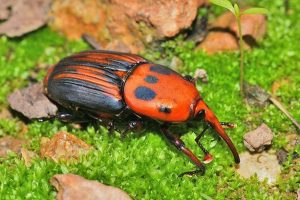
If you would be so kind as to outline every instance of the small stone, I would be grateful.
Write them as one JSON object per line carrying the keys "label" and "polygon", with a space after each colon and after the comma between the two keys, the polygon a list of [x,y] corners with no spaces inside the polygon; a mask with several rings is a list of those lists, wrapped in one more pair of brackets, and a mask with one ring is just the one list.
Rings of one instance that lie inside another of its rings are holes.
{"label": "small stone", "polygon": [[47,157],[52,159],[56,162],[57,162],[61,160],[71,160],[78,159],[80,155],[85,154],[87,154],[91,147],[83,141],[81,140],[75,136],[69,133],[64,131],[57,132],[51,139],[47,138],[42,138],[41,140],[41,144],[40,153],[41,157]]}
{"label": "small stone", "polygon": [[[266,32],[266,16],[262,14],[247,14],[241,16],[241,24],[242,32],[243,36],[250,36],[257,41],[261,40],[262,39]],[[238,37],[238,28],[236,20],[234,20],[230,25],[230,30],[232,30]]]}
{"label": "small stone", "polygon": [[136,0],[113,0],[104,2],[97,0],[81,1],[83,0],[53,0],[50,15],[52,19],[49,24],[52,28],[64,34],[71,39],[79,39],[82,35],[87,34],[94,38],[97,45],[102,47],[102,49],[136,53],[142,50],[150,43],[155,40],[164,40],[162,39],[173,37],[182,31],[188,29],[196,18],[199,7],[207,4],[207,0],[171,0],[167,1],[163,0],[156,0],[155,3],[151,0],[146,0],[142,1]]}
{"label": "small stone", "polygon": [[210,31],[207,36],[204,40],[197,48],[198,49],[202,49],[208,53],[209,54],[213,54],[218,52],[227,51],[233,51],[238,50],[238,44],[236,39],[233,34],[232,34],[228,32]]}
{"label": "small stone", "polygon": [[207,73],[205,69],[198,69],[195,71],[194,78],[196,79],[200,79],[203,83],[207,83],[208,81],[208,77]]}
{"label": "small stone", "polygon": [[277,178],[280,174],[281,170],[276,155],[265,152],[258,154],[251,154],[248,152],[244,152],[240,154],[240,159],[241,161],[238,169],[237,170],[238,174],[245,178],[249,178],[252,176],[257,175],[259,181],[263,181],[267,178],[268,179],[267,183],[272,184],[276,182]]}
{"label": "small stone", "polygon": [[263,123],[263,124],[256,129],[252,131],[251,131],[244,135],[244,144],[248,149],[249,151],[254,152],[262,152],[267,146],[271,145],[273,137],[273,134],[271,130],[267,125]]}
{"label": "small stone", "polygon": [[14,152],[18,154],[21,152],[21,148],[24,143],[25,145],[25,141],[20,139],[15,138],[10,136],[5,136],[1,138],[0,139],[0,157],[6,157],[8,152],[10,151]]}
{"label": "small stone", "polygon": [[45,25],[48,19],[48,14],[47,14],[51,1],[49,0],[10,0],[6,1],[1,1],[0,12],[0,19],[7,19],[0,24],[0,35],[3,34],[7,35],[9,37],[16,37],[21,36],[26,33],[33,31]]}
{"label": "small stone", "polygon": [[[213,23],[211,28],[203,42],[196,47],[205,50],[209,54],[213,54],[218,52],[229,51],[235,51],[239,49],[238,42],[238,33],[237,24],[236,20],[234,16],[231,12],[226,12],[222,15]],[[251,47],[257,44],[257,41],[262,39],[266,32],[266,17],[262,14],[249,14],[241,16],[241,22],[243,38],[245,42],[243,47],[247,50],[252,48]]]}
{"label": "small stone", "polygon": [[[266,32],[266,27],[267,23],[266,16],[262,14],[246,14],[241,16],[241,24],[243,36],[248,36],[252,37],[255,41],[260,40],[262,39]],[[225,30],[228,29],[231,31],[238,37],[238,29],[237,22],[233,14],[229,11],[223,14],[213,23],[213,27]],[[246,9],[241,9],[244,10]]]}
{"label": "small stone", "polygon": [[131,200],[128,194],[118,188],[110,186],[105,185],[96,181],[88,180],[80,176],[73,174],[56,174],[51,178],[50,182],[58,191],[56,198],[58,200],[83,200],[81,199],[91,200],[95,199],[100,200]]}

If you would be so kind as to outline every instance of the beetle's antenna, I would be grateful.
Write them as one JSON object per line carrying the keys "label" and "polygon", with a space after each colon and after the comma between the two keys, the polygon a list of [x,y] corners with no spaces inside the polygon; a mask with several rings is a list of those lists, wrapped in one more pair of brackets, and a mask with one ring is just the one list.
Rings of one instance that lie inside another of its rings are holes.
{"label": "beetle's antenna", "polygon": [[195,114],[199,113],[201,110],[204,111],[204,120],[210,124],[210,125],[228,145],[234,157],[236,163],[239,163],[240,161],[239,155],[234,145],[229,137],[226,133],[221,124],[217,118],[214,114],[208,107],[203,100],[200,100],[197,105],[195,110]]}

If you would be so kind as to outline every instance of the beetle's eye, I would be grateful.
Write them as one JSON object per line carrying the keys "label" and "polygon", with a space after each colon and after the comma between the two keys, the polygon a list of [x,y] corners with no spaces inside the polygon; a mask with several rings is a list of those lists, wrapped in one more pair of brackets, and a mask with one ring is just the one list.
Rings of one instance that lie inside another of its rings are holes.
{"label": "beetle's eye", "polygon": [[195,80],[192,76],[188,75],[186,75],[185,74],[184,79],[190,82],[194,82]]}
{"label": "beetle's eye", "polygon": [[196,116],[197,119],[203,119],[205,115],[205,110],[200,110]]}

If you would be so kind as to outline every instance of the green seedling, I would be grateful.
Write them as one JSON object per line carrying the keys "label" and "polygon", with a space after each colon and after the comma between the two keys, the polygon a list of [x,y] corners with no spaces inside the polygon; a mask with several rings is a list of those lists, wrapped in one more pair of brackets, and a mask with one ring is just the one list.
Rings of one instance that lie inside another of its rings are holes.
{"label": "green seedling", "polygon": [[240,93],[243,98],[244,96],[244,49],[244,45],[241,23],[241,16],[247,14],[267,14],[268,10],[264,8],[259,8],[257,7],[253,8],[249,8],[245,10],[241,11],[237,3],[232,4],[229,0],[210,0],[210,2],[214,4],[225,8],[232,12],[235,17],[237,21],[238,29],[239,44],[240,60]]}

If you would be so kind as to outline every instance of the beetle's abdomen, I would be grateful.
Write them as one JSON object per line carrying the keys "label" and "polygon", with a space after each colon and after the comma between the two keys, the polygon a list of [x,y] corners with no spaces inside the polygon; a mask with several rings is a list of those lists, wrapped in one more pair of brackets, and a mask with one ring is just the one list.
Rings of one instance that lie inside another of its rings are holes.
{"label": "beetle's abdomen", "polygon": [[122,111],[125,105],[121,93],[121,89],[123,82],[121,78],[111,71],[87,62],[60,62],[51,70],[45,80],[45,89],[46,93],[50,98],[63,106],[68,108],[85,110],[96,114],[105,113],[116,114]]}

